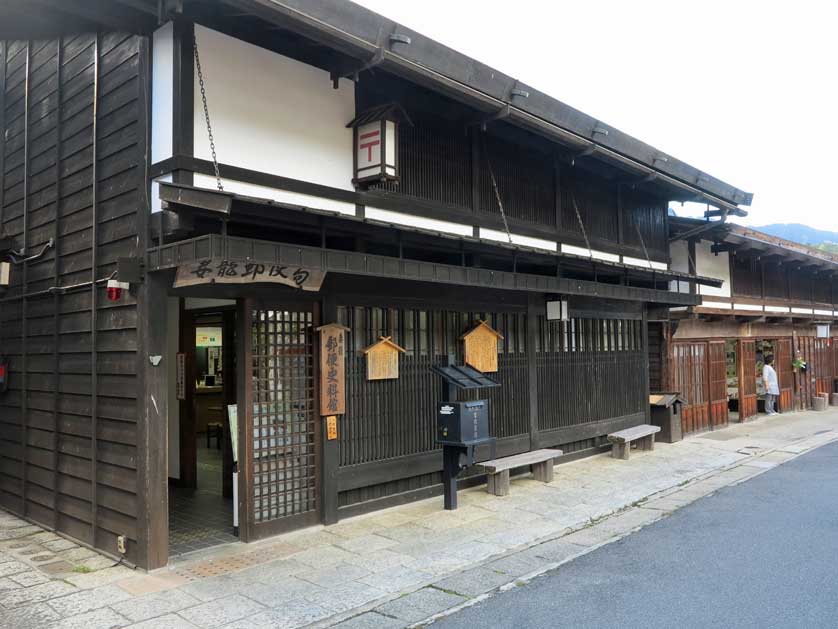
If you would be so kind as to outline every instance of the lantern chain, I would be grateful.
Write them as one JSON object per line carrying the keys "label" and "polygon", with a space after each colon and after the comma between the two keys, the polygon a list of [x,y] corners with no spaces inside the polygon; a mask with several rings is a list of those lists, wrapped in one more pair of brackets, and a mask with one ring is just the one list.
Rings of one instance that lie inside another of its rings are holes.
{"label": "lantern chain", "polygon": [[200,61],[197,38],[193,31],[193,48],[197,74],[199,83],[205,119],[213,166],[218,190],[222,191],[224,190],[220,174],[215,145],[208,107],[205,85]]}

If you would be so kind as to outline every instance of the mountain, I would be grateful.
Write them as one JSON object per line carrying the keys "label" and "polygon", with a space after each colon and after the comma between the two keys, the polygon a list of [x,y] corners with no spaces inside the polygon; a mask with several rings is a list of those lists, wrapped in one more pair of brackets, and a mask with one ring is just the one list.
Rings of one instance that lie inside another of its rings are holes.
{"label": "mountain", "polygon": [[833,232],[824,230],[820,230],[809,226],[797,223],[783,224],[776,223],[763,226],[753,227],[757,230],[777,237],[812,246],[817,246],[826,243],[838,243],[838,232]]}

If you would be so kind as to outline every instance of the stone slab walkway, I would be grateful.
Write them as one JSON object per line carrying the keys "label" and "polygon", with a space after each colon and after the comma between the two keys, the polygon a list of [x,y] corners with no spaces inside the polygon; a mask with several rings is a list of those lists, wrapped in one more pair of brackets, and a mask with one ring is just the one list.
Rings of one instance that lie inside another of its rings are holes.
{"label": "stone slab walkway", "polygon": [[248,629],[339,626],[345,628],[408,626],[427,623],[433,618],[520,583],[669,514],[674,510],[727,485],[744,481],[806,451],[838,438],[838,409],[820,413],[799,413],[766,418],[686,439],[678,444],[658,444],[653,452],[636,452],[628,462],[601,455],[557,466],[553,482],[544,485],[528,476],[513,479],[509,496],[490,496],[482,486],[460,492],[460,509],[443,512],[440,497],[248,545],[234,544],[189,556],[166,568],[146,575],[0,511],[0,627],[108,628],[112,627],[165,628],[223,627]]}

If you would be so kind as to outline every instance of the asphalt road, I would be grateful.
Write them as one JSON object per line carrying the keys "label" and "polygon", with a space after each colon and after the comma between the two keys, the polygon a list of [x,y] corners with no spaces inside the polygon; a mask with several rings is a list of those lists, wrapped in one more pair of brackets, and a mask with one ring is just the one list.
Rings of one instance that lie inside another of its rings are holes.
{"label": "asphalt road", "polygon": [[627,537],[599,549],[533,581],[449,617],[433,625],[450,628],[547,627],[701,627],[838,627],[838,443],[833,443],[784,464],[742,484],[720,490]]}

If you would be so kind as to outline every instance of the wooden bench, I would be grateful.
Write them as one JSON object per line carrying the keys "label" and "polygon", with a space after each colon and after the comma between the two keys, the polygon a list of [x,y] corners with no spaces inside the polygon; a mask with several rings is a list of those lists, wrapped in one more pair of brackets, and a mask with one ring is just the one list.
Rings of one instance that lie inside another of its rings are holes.
{"label": "wooden bench", "polygon": [[487,473],[487,492],[497,496],[508,496],[510,483],[510,470],[519,467],[532,466],[533,475],[536,480],[547,483],[553,480],[553,460],[563,454],[562,450],[552,449],[542,449],[499,459],[481,462],[477,464]]}
{"label": "wooden bench", "polygon": [[632,442],[637,442],[638,449],[645,450],[654,450],[654,444],[655,434],[661,430],[660,426],[648,425],[640,425],[609,434],[607,437],[608,441],[612,443],[612,457],[621,459],[628,460]]}

